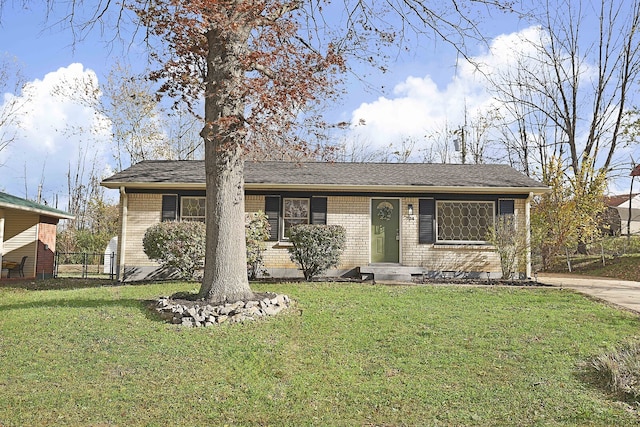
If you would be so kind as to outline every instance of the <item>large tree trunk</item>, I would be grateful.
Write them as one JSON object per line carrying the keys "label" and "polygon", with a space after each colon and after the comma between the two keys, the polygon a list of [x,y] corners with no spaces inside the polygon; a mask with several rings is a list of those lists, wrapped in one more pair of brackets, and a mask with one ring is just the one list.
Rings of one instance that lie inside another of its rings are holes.
{"label": "large tree trunk", "polygon": [[205,272],[199,296],[212,303],[253,298],[253,294],[249,286],[246,264],[246,248],[244,222],[243,144],[246,136],[242,119],[245,107],[242,93],[237,93],[244,75],[240,60],[241,55],[247,47],[248,31],[226,29],[224,32],[214,28],[207,32],[208,46],[205,111],[206,126],[202,133],[205,143],[205,160],[207,200]]}
{"label": "large tree trunk", "polygon": [[246,263],[246,249],[244,219],[244,186],[242,153],[240,149],[216,151],[214,147],[207,147],[206,155],[207,211],[207,233],[204,277],[199,296],[210,302],[234,301],[251,298],[253,294],[249,286]]}

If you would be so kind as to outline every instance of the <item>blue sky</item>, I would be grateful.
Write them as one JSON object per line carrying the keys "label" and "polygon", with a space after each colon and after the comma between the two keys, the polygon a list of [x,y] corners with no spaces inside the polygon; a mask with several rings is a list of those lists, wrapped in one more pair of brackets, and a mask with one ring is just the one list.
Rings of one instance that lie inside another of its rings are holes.
{"label": "blue sky", "polygon": [[[34,198],[40,181],[43,186],[43,198],[51,205],[57,196],[63,198],[67,190],[67,170],[83,155],[108,175],[112,161],[109,151],[108,130],[101,128],[104,124],[93,112],[52,97],[49,93],[50,88],[62,79],[83,79],[97,85],[108,74],[111,64],[123,53],[116,48],[112,52],[97,32],[90,34],[88,38],[74,45],[71,33],[53,24],[55,16],[45,24],[45,14],[40,2],[32,1],[31,10],[20,10],[17,6],[4,8],[0,30],[0,54],[16,57],[37,99],[29,111],[28,127],[10,147],[0,153],[0,189],[22,197]],[[464,109],[482,106],[489,98],[484,86],[479,83],[468,66],[456,66],[456,51],[443,41],[425,40],[392,63],[388,73],[370,76],[369,81],[379,90],[368,90],[356,81],[350,82],[344,101],[331,112],[336,120],[349,120],[354,122],[363,117],[368,126],[357,130],[356,138],[370,146],[382,146],[401,137],[425,134],[428,123],[446,123],[452,127],[461,122]],[[508,36],[528,29],[528,23],[499,13],[492,16],[486,16],[483,25],[488,37]],[[502,63],[501,52],[498,47],[488,55],[485,47],[478,45],[471,54],[492,56],[487,60]],[[71,136],[62,130],[69,126],[95,129],[91,137]],[[144,55],[130,51],[128,57],[133,66],[143,66]]]}

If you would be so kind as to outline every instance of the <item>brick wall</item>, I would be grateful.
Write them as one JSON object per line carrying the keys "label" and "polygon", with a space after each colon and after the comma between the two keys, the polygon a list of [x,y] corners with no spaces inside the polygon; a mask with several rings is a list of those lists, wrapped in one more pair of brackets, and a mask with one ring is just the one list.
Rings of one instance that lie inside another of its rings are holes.
{"label": "brick wall", "polygon": [[128,204],[127,233],[125,245],[126,261],[126,265],[131,266],[154,266],[158,264],[148,259],[143,249],[143,245],[142,241],[147,228],[160,222],[161,218],[162,199],[162,195],[158,194],[135,194],[128,194]]}
{"label": "brick wall", "polygon": [[54,256],[56,248],[56,236],[58,219],[44,216],[41,216],[38,231],[37,257],[36,272],[37,277],[50,277],[53,275],[54,265]]}
{"label": "brick wall", "polygon": [[[460,271],[501,273],[499,257],[489,245],[439,245],[418,243],[418,211],[419,199],[415,197],[401,198],[401,240],[400,257],[402,265],[420,267],[434,271]],[[329,196],[327,202],[327,224],[343,225],[347,231],[347,243],[339,269],[349,269],[370,264],[370,208],[371,198],[362,196]],[[142,246],[142,239],[147,228],[160,221],[162,196],[150,194],[129,194],[126,251],[126,265],[131,266],[153,266],[157,264],[149,260],[144,253]],[[267,242],[267,249],[265,253],[265,265],[270,269],[290,269],[297,270],[297,266],[290,260],[287,242]],[[249,213],[264,210],[265,197],[257,195],[248,195],[245,199],[245,211]],[[517,199],[515,203],[515,213],[518,227],[525,227],[525,199]],[[408,216],[408,204],[414,206],[414,215]]]}
{"label": "brick wall", "polygon": [[[415,213],[419,198],[403,198],[402,203],[403,214],[401,224],[403,237],[401,253],[402,265],[422,267],[431,271],[454,271],[491,272],[497,274],[501,274],[500,260],[498,255],[491,246],[481,245],[446,245],[418,244],[418,218],[417,214],[412,217],[408,217],[408,204],[413,204]],[[525,199],[516,199],[514,207],[517,227],[526,227]],[[524,272],[524,259],[519,268]]]}
{"label": "brick wall", "polygon": [[[344,226],[346,230],[346,249],[341,258],[342,262],[337,268],[342,269],[348,269],[369,263],[369,197],[328,197],[327,204],[327,224]],[[290,259],[287,242],[267,242],[267,249],[264,256],[265,264],[268,268],[284,268],[295,269],[299,268]],[[264,211],[264,196],[249,195],[245,199],[245,212],[251,212]]]}

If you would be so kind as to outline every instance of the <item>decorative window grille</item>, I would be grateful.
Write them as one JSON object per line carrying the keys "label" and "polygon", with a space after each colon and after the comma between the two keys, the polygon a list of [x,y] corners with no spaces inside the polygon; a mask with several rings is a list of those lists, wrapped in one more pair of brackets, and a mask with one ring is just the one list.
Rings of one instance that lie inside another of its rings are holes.
{"label": "decorative window grille", "polygon": [[470,201],[437,201],[437,242],[444,242],[467,243],[486,243],[486,237],[489,230],[494,224],[495,209],[494,202]]}
{"label": "decorative window grille", "polygon": [[206,217],[206,199],[203,197],[181,197],[181,220],[186,221],[197,221],[204,222]]}

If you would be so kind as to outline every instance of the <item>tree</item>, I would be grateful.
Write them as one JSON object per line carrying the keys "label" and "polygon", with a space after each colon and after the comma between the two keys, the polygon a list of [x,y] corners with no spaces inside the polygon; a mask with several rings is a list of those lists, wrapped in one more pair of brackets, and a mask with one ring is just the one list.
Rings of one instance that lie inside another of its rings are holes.
{"label": "tree", "polygon": [[580,242],[587,243],[600,236],[601,215],[606,207],[604,203],[604,192],[606,181],[604,171],[594,175],[593,170],[585,167],[583,175],[573,176],[566,173],[567,168],[558,158],[552,158],[546,170],[543,182],[550,187],[551,191],[535,199],[533,203],[531,218],[532,224],[532,245],[538,248],[542,261],[543,269],[548,269],[555,258],[562,253],[567,254],[567,265],[571,268],[569,253],[575,251]]}
{"label": "tree", "polygon": [[0,106],[0,152],[15,140],[17,131],[20,125],[19,117],[21,110],[27,101],[26,97],[19,98],[17,95],[24,83],[20,67],[15,58],[10,58],[4,55],[0,60],[0,93],[10,92],[4,97],[3,102]]}
{"label": "tree", "polygon": [[100,110],[111,121],[114,147],[114,155],[117,165],[116,170],[122,170],[140,161],[156,159],[202,159],[204,155],[202,139],[199,134],[202,127],[202,119],[183,105],[174,105],[170,108],[159,100],[156,91],[156,85],[150,81],[145,73],[137,74],[132,72],[130,66],[117,62],[110,71],[105,83],[101,85],[102,92]]}
{"label": "tree", "polygon": [[[472,2],[437,5],[437,9],[415,0],[346,0],[342,2],[287,0],[198,0],[186,1],[164,0],[126,0],[119,3],[113,2],[100,3],[81,28],[86,29],[99,25],[113,7],[118,20],[130,9],[137,13],[153,57],[161,66],[151,77],[161,82],[160,92],[192,106],[204,95],[204,127],[201,133],[205,143],[205,164],[207,195],[207,243],[204,278],[199,296],[211,302],[252,298],[246,274],[244,231],[243,161],[246,152],[269,148],[270,144],[259,143],[287,139],[286,149],[295,152],[314,151],[306,136],[314,134],[313,127],[326,125],[316,109],[337,97],[340,74],[347,70],[347,59],[358,59],[377,65],[382,45],[405,45],[411,36],[422,37],[435,35],[447,40],[466,34],[479,35],[473,17]],[[488,0],[476,2],[482,6],[493,6],[505,10],[509,8],[509,2]],[[77,22],[77,9],[71,7],[68,18],[71,23]],[[48,0],[48,6],[69,3],[53,0]],[[464,49],[460,37],[456,39],[458,49]],[[81,1],[70,1],[71,6],[81,6]]]}
{"label": "tree", "polygon": [[142,75],[134,75],[128,67],[120,63],[116,63],[111,70],[105,82],[102,86],[103,95],[101,99],[102,111],[111,120],[114,148],[114,155],[119,171],[143,160],[166,158],[172,158],[169,145],[163,132],[162,113],[151,82]]}
{"label": "tree", "polygon": [[[330,30],[319,25],[323,18],[323,2],[271,1],[258,2],[237,0],[222,3],[201,1],[175,3],[160,1],[149,7],[145,1],[137,11],[151,33],[166,41],[169,48],[163,50],[172,57],[159,58],[164,65],[155,77],[165,82],[162,91],[171,95],[179,95],[188,102],[205,92],[205,127],[201,134],[205,141],[205,160],[207,195],[207,243],[204,279],[198,296],[210,301],[238,300],[251,297],[243,255],[245,251],[242,220],[244,211],[243,178],[243,152],[270,145],[256,144],[255,141],[277,141],[288,137],[287,149],[295,152],[310,150],[309,146],[295,131],[298,125],[322,124],[322,120],[310,118],[316,106],[336,96],[337,73],[344,71],[349,52],[368,57],[369,39],[375,44],[396,42],[398,35],[395,31],[373,25],[374,13],[384,14],[375,2],[345,2],[347,10],[346,36],[334,37]],[[445,21],[420,4],[408,1],[400,4],[407,17],[412,16],[416,20],[406,22],[415,29],[433,24],[434,31],[442,30]],[[457,23],[449,28],[460,29]]]}
{"label": "tree", "polygon": [[[497,98],[504,106],[506,119],[514,130],[507,136],[509,151],[516,150],[510,157],[522,165],[522,169],[529,173],[531,163],[537,163],[543,176],[552,157],[566,161],[575,176],[583,176],[585,184],[597,179],[601,171],[608,174],[617,166],[615,162],[628,161],[627,157],[617,157],[622,142],[620,138],[633,85],[638,80],[640,69],[640,3],[620,0],[601,0],[595,3],[570,0],[538,3],[529,16],[539,25],[530,30],[520,42],[512,46],[513,54],[506,71],[500,72],[484,64],[477,64],[491,82]],[[584,13],[588,7],[592,13]]]}

